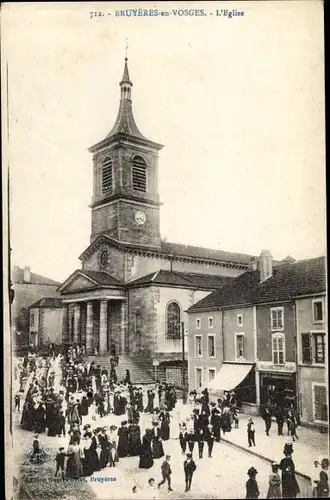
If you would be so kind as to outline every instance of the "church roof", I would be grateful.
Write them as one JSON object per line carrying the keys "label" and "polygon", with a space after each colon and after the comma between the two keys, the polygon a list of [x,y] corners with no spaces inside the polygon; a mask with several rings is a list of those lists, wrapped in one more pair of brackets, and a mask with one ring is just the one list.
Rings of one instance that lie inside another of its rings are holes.
{"label": "church roof", "polygon": [[62,300],[61,298],[49,297],[43,297],[29,307],[32,308],[42,308],[40,307],[49,308],[61,308],[62,304]]}
{"label": "church roof", "polygon": [[265,281],[260,284],[260,271],[248,271],[234,279],[222,288],[213,292],[189,308],[187,312],[198,312],[204,310],[215,310],[227,307],[231,307],[248,306],[265,303],[275,303],[289,301],[294,297],[309,296],[325,293],[326,289],[326,262],[324,257],[304,260],[280,265],[273,268],[273,275]]}
{"label": "church roof", "polygon": [[181,272],[166,270],[160,270],[141,277],[128,283],[127,286],[140,286],[153,284],[158,285],[175,286],[187,288],[201,288],[209,290],[212,290],[220,288],[232,280],[234,278],[206,274]]}
{"label": "church roof", "polygon": [[122,282],[113,276],[103,271],[81,270],[79,270],[81,273],[89,277],[94,281],[100,286],[109,285],[117,285],[122,286],[123,284]]}
{"label": "church roof", "polygon": [[174,243],[163,241],[161,247],[164,252],[178,256],[186,256],[204,259],[215,260],[227,262],[233,262],[248,265],[254,256],[246,254],[228,252],[226,251],[188,245],[178,243]]}

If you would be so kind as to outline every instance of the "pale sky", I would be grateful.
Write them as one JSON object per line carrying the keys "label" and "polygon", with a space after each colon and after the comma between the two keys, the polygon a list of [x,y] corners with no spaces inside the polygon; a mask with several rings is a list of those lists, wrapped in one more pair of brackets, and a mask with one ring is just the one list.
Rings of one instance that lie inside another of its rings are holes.
{"label": "pale sky", "polygon": [[[171,241],[258,255],[263,248],[270,250],[276,260],[291,255],[297,259],[318,256],[325,253],[324,92],[322,2],[260,2],[233,2],[233,8],[245,11],[244,17],[225,18],[215,15],[215,9],[228,8],[229,2],[188,4],[194,8],[203,7],[208,16],[189,17],[115,17],[115,8],[137,8],[137,4],[82,4],[6,4],[2,6],[2,69],[8,60],[9,85],[12,263],[20,266],[29,265],[34,272],[62,281],[80,266],[79,256],[89,244],[92,189],[92,154],[86,149],[104,138],[115,123],[120,97],[119,82],[123,72],[126,37],[129,41],[128,53],[134,116],[140,131],[148,138],[164,145],[159,157],[159,189],[161,202],[161,234]],[[179,7],[169,2],[155,4],[139,2],[141,9],[170,9]],[[90,10],[107,13],[102,18],[89,19]]]}

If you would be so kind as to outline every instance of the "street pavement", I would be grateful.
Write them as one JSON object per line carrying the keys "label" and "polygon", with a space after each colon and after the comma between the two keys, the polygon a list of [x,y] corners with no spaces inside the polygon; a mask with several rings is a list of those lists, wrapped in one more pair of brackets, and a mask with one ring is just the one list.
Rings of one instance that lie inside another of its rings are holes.
{"label": "street pavement", "polygon": [[[89,485],[93,490],[97,499],[102,500],[125,498],[131,498],[142,499],[146,498],[193,499],[198,498],[202,499],[245,498],[245,484],[248,478],[247,471],[253,465],[258,471],[257,479],[259,486],[260,498],[266,498],[268,487],[268,479],[270,471],[270,463],[252,454],[250,449],[237,449],[232,444],[223,442],[214,443],[213,458],[208,458],[207,447],[205,443],[203,459],[198,459],[198,448],[196,443],[193,456],[197,466],[193,479],[191,492],[184,492],[185,487],[183,467],[184,456],[182,455],[178,438],[179,434],[178,420],[190,413],[190,408],[179,401],[172,413],[171,428],[171,440],[163,442],[165,454],[171,454],[172,482],[173,492],[167,492],[167,484],[163,485],[160,490],[150,491],[147,484],[149,478],[153,477],[157,484],[161,479],[161,473],[160,469],[163,458],[156,460],[152,468],[147,470],[138,468],[139,457],[129,457],[121,459],[115,468],[108,467],[98,472],[94,473],[92,477],[87,479]],[[280,460],[283,456],[283,446],[288,437],[278,437],[274,425],[271,431],[271,435],[268,439],[264,434],[263,420],[255,418],[257,446],[252,450],[267,458]],[[313,434],[312,442],[299,446],[301,440],[294,444],[295,451],[294,458],[298,471],[299,456],[303,453],[309,453],[305,461],[309,466],[309,472],[315,455],[319,455],[324,448],[327,436],[321,435],[323,448],[313,449],[318,442]],[[229,433],[224,437],[236,445],[247,446],[246,431],[247,417],[243,416],[240,421],[240,429],[234,429]],[[114,424],[119,426],[121,421],[127,419],[125,415],[120,416],[108,415],[93,422],[93,426],[108,426]],[[41,445],[54,446],[54,454],[59,446],[67,446],[68,442],[67,438],[57,438],[49,437],[43,434],[40,438]],[[301,491],[300,498],[308,498],[311,493],[310,483],[304,479],[297,477]],[[151,415],[141,414],[140,424],[143,433],[145,428],[151,427]],[[131,490],[136,484],[138,491],[135,495]],[[20,429],[18,434],[27,433],[32,438],[32,434]],[[310,429],[300,429],[302,436],[304,431]],[[88,422],[83,420],[83,424]]]}

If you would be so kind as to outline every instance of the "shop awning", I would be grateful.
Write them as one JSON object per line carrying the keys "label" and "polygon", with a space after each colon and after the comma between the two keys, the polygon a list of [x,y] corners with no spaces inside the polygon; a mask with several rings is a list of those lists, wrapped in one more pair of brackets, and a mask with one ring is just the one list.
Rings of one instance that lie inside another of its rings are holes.
{"label": "shop awning", "polygon": [[243,365],[235,364],[223,364],[223,365],[213,380],[210,381],[208,388],[212,390],[216,390],[229,391],[235,389],[246,377],[249,373],[253,366],[252,364],[241,364]]}

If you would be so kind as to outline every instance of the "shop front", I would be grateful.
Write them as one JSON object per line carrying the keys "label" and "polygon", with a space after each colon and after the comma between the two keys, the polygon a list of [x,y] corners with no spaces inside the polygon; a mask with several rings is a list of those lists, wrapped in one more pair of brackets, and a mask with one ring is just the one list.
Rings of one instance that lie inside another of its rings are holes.
{"label": "shop front", "polygon": [[265,372],[261,371],[260,374],[260,407],[262,408],[267,405],[270,405],[273,409],[276,407],[280,407],[287,411],[293,404],[293,407],[296,411],[296,372],[287,373],[274,371]]}

